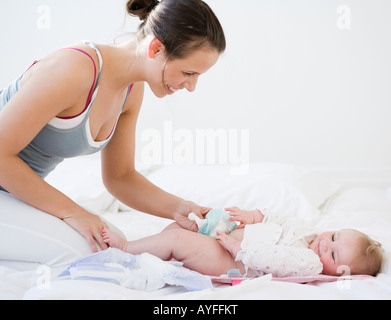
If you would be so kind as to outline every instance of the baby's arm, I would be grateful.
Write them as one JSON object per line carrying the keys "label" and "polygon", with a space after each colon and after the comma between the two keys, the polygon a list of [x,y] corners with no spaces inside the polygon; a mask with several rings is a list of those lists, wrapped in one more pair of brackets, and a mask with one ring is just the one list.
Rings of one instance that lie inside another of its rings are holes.
{"label": "baby's arm", "polygon": [[229,220],[238,222],[241,224],[236,228],[243,228],[248,224],[253,224],[260,223],[263,221],[264,217],[260,210],[242,210],[237,207],[233,207],[231,208],[227,208],[224,210],[228,211],[232,218]]}

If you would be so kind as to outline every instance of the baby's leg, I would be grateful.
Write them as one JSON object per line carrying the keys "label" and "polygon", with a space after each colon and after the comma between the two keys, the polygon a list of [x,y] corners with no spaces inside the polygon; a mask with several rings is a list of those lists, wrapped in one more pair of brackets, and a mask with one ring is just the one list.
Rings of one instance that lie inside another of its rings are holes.
{"label": "baby's leg", "polygon": [[116,237],[114,241],[110,241],[110,232],[106,232],[105,240],[112,248],[119,244],[120,249],[133,254],[149,253],[167,261],[174,259],[184,263],[184,266],[190,269],[206,275],[218,275],[225,274],[232,269],[239,269],[243,274],[245,271],[242,262],[235,262],[230,253],[224,248],[215,239],[183,229],[169,229],[155,235],[135,241],[123,242]]}
{"label": "baby's leg", "polygon": [[177,229],[186,229],[184,228],[176,222],[175,222],[171,224],[166,227],[163,231],[163,232],[168,230]]}
{"label": "baby's leg", "polygon": [[204,235],[181,229],[173,229],[167,233],[169,233],[171,248],[171,258],[184,263],[184,266],[190,269],[205,275],[218,276],[224,274],[233,269],[239,269],[243,273],[245,272],[245,268],[241,262],[236,262],[229,252],[215,239]]}

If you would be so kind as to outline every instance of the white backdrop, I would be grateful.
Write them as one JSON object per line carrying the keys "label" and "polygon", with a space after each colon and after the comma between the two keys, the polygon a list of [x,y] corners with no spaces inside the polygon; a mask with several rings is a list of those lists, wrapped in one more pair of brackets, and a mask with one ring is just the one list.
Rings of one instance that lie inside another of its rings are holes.
{"label": "white backdrop", "polygon": [[[204,160],[213,164],[251,161],[280,162],[309,166],[336,168],[382,168],[391,166],[391,39],[389,33],[391,29],[391,0],[208,0],[225,29],[228,45],[227,50],[218,63],[209,73],[201,77],[195,93],[182,92],[160,100],[151,95],[148,87],[138,127],[138,158],[147,161],[149,156],[167,163],[200,163]],[[99,43],[113,42],[121,31],[134,31],[140,22],[134,18],[125,20],[124,0],[16,0],[10,1],[2,0],[0,15],[1,36],[0,49],[0,89],[16,77],[35,60],[58,48],[86,39]],[[217,141],[214,151],[197,149],[204,135]],[[208,154],[215,157],[206,158]]]}

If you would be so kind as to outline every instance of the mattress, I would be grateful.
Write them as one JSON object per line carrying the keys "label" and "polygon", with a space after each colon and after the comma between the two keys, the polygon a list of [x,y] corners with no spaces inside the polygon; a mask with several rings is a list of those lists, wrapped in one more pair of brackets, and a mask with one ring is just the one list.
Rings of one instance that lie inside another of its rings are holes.
{"label": "mattress", "polygon": [[[63,300],[71,299],[106,300],[247,300],[333,299],[391,299],[391,268],[390,264],[391,240],[389,233],[391,229],[391,184],[379,186],[361,184],[345,186],[336,179],[331,179],[317,170],[299,167],[290,164],[270,163],[255,163],[250,165],[248,171],[240,175],[233,175],[230,166],[164,166],[144,167],[138,164],[138,170],[154,183],[167,191],[204,206],[220,209],[230,206],[237,206],[244,209],[267,208],[283,216],[301,219],[319,231],[352,228],[364,232],[382,244],[385,256],[385,262],[381,272],[377,277],[361,279],[334,281],[315,281],[305,284],[292,281],[274,281],[270,275],[247,281],[241,281],[234,286],[229,283],[215,283],[213,288],[197,291],[187,291],[184,287],[167,286],[152,292],[145,292],[126,288],[116,284],[98,281],[78,280],[63,281],[56,276],[63,270],[56,270],[43,266],[35,267],[30,269],[4,261],[0,262],[0,299]],[[64,162],[47,180],[82,206],[108,220],[122,231],[130,241],[160,232],[173,221],[152,216],[133,210],[112,197],[105,189],[100,177],[100,159],[96,155]]]}

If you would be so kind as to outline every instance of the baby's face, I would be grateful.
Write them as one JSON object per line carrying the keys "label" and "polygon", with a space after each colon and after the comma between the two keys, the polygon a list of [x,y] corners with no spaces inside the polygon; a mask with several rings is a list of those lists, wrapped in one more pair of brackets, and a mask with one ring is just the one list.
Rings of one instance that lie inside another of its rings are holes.
{"label": "baby's face", "polygon": [[344,230],[340,231],[325,232],[317,236],[317,238],[310,244],[309,248],[315,252],[319,256],[324,268],[323,269],[323,274],[336,276],[341,274],[349,271],[353,261],[358,256],[358,246],[361,236],[357,231],[351,230]]}

